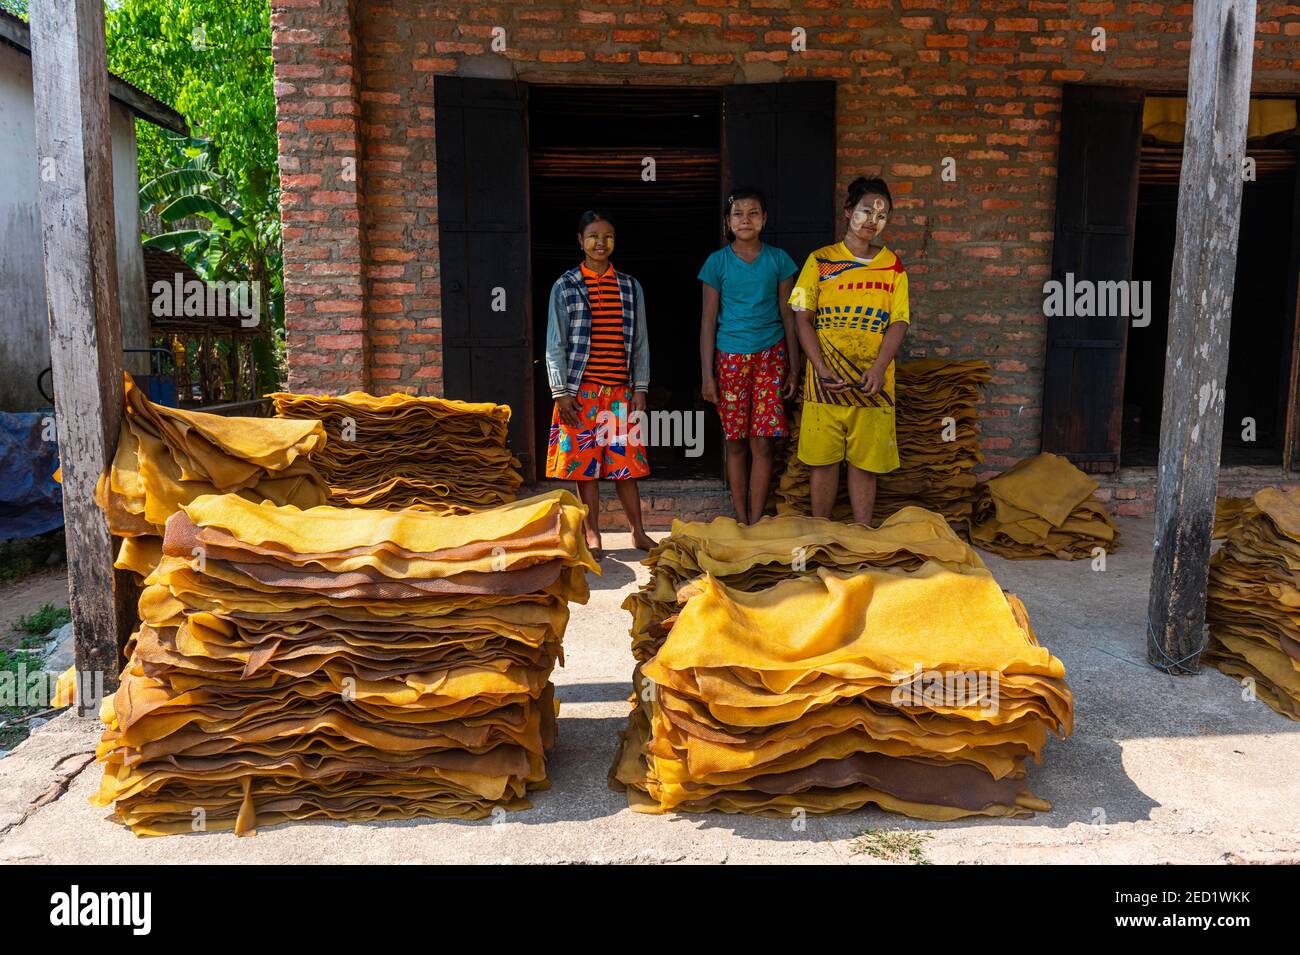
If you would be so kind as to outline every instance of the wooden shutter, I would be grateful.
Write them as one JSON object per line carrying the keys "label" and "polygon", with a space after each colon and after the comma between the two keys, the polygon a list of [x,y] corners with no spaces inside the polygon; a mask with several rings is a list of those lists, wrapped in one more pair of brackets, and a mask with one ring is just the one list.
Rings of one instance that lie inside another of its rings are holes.
{"label": "wooden shutter", "polygon": [[[507,80],[437,76],[435,80],[435,120],[445,394],[452,398],[509,404],[512,410],[509,438],[513,452],[520,458],[526,480],[534,476],[530,278],[526,113],[526,86]],[[505,309],[493,310],[503,293]]]}
{"label": "wooden shutter", "polygon": [[734,85],[725,88],[723,102],[724,142],[724,197],[729,189],[749,185],[762,189],[768,201],[768,222],[762,237],[764,242],[785,249],[800,266],[811,251],[836,239],[835,198],[835,84],[832,80]]}
{"label": "wooden shutter", "polygon": [[1283,464],[1291,471],[1300,470],[1300,245],[1300,166],[1293,173],[1293,190],[1289,264],[1287,282],[1286,302],[1283,321],[1283,366],[1285,379],[1282,385],[1278,421],[1285,423]]}
{"label": "wooden shutter", "polygon": [[[1137,198],[1143,91],[1128,88],[1067,85],[1063,90],[1052,278],[1064,282],[1068,272],[1077,280],[1130,280]],[[1122,418],[1122,397],[1128,317],[1087,318],[1047,317],[1047,344],[1043,398],[1042,450],[1065,455],[1084,470],[1106,472],[1118,469]]]}

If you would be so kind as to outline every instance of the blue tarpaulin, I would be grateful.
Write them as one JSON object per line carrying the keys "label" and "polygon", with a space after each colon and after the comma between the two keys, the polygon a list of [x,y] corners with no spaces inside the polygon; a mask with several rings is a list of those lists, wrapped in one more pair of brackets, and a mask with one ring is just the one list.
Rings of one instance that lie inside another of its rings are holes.
{"label": "blue tarpaulin", "polygon": [[29,537],[55,530],[63,525],[61,487],[52,477],[59,465],[57,441],[53,434],[52,414],[38,412],[8,413],[0,412],[0,539]]}

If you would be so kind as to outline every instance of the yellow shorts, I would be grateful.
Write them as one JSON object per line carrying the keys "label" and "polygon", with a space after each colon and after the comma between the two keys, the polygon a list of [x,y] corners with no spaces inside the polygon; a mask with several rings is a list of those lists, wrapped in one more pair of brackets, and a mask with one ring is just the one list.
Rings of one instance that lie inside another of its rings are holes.
{"label": "yellow shorts", "polygon": [[893,408],[843,406],[804,401],[799,429],[798,458],[808,466],[823,466],[846,460],[852,465],[864,471],[884,473],[899,468],[899,461]]}

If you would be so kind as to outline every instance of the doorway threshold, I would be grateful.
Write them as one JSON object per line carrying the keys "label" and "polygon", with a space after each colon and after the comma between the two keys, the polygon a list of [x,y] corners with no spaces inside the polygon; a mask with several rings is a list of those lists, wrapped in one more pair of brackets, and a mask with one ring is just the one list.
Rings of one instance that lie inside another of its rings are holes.
{"label": "doorway threshold", "polygon": [[[669,530],[674,519],[706,522],[720,516],[734,516],[728,487],[722,478],[702,479],[657,479],[650,477],[638,481],[642,505],[643,522],[647,529]],[[601,507],[601,528],[610,530],[627,529],[626,520],[616,494],[612,481],[602,482]],[[557,489],[574,490],[572,481],[545,480],[521,487],[518,493],[521,498]]]}

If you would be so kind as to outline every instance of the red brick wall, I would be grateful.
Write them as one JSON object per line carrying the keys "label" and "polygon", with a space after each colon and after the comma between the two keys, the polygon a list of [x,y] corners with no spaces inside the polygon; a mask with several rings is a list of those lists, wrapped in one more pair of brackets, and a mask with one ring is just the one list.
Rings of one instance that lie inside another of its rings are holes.
{"label": "red brick wall", "polygon": [[[281,114],[281,149],[291,281],[290,361],[293,387],[332,388],[347,364],[378,393],[405,386],[436,394],[442,382],[438,300],[437,214],[432,81],[437,72],[517,77],[532,82],[726,83],[811,78],[834,79],[839,83],[837,173],[841,188],[857,175],[884,175],[895,193],[897,211],[885,237],[910,270],[913,322],[907,350],[912,355],[985,357],[997,370],[984,411],[987,464],[996,470],[1038,450],[1044,333],[1041,286],[1050,269],[1061,87],[1066,82],[1116,83],[1172,92],[1186,87],[1191,3],[877,0],[736,0],[486,3],[356,0],[354,57],[348,59],[344,0],[272,0]],[[1257,91],[1300,93],[1300,4],[1260,3],[1254,66]],[[359,108],[363,189],[341,189],[328,178],[329,160],[354,147],[354,129],[332,125],[354,121]],[[335,300],[357,276],[329,271],[353,264],[360,249],[365,304],[358,314]],[[491,53],[491,30],[505,27],[507,52]],[[791,29],[807,30],[807,52],[791,52]],[[1091,30],[1107,30],[1107,52],[1091,51]],[[957,160],[957,181],[939,178],[944,156]],[[349,107],[345,90],[355,77],[357,92]]]}
{"label": "red brick wall", "polygon": [[330,393],[369,389],[371,383],[366,301],[366,254],[360,225],[366,203],[361,166],[361,135],[354,5],[346,0],[275,0],[272,21],[282,197],[286,328],[289,356],[289,390]]}

